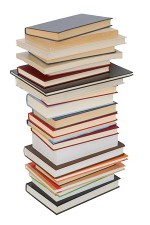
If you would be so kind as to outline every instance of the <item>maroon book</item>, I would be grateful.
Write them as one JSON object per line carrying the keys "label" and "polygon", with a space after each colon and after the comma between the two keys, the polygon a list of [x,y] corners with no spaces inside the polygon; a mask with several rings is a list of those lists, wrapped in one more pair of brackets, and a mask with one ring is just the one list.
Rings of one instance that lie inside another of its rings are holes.
{"label": "maroon book", "polygon": [[[56,83],[56,84],[61,83],[66,83],[70,81],[71,80],[82,79],[82,75],[81,78],[72,78],[71,76],[80,74],[86,72],[91,71],[91,74],[93,70],[93,75],[91,76],[99,75],[95,73],[94,70],[102,68],[109,67],[110,65],[108,64],[106,65],[94,67],[89,68],[81,70],[73,71],[65,73],[58,74],[52,75],[46,75],[42,73],[36,69],[30,66],[31,65],[27,65],[19,66],[17,69],[18,75],[21,77],[23,77],[43,87],[48,86],[50,86]],[[49,85],[47,85],[47,82],[49,82],[51,81],[53,82]],[[64,82],[62,79],[62,78],[64,78]],[[61,79],[62,80],[60,82],[59,79]],[[108,72],[107,70],[106,72]],[[66,78],[68,79],[65,79]]]}

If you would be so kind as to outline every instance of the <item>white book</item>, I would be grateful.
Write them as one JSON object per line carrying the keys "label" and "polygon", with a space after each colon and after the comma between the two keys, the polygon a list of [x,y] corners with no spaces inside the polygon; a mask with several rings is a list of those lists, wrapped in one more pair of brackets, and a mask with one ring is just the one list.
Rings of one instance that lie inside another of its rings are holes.
{"label": "white book", "polygon": [[45,103],[41,101],[35,97],[29,94],[27,96],[27,105],[40,114],[44,117],[47,118],[51,118],[68,114],[77,112],[83,110],[98,106],[102,106],[110,104],[114,103],[113,102],[113,94],[106,95],[102,96],[98,96],[91,98],[74,101],[67,103],[54,105],[50,106]]}
{"label": "white book", "polygon": [[84,157],[88,155],[108,149],[114,147],[118,145],[118,134],[114,134],[114,135],[89,141],[84,143],[77,144],[72,146],[62,148],[59,150],[53,150],[36,135],[32,132],[32,140],[33,148],[34,148],[49,160],[56,165],[62,164],[79,158]]}

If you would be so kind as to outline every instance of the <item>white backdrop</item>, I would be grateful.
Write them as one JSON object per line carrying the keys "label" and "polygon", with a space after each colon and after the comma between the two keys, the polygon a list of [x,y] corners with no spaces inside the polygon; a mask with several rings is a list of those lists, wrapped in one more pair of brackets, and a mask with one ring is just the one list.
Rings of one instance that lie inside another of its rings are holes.
{"label": "white backdrop", "polygon": [[[0,37],[1,65],[0,63],[1,77],[1,111],[1,161],[0,165],[1,169],[1,197],[0,201],[2,205],[1,212],[1,219],[4,219],[3,224],[13,224],[17,225],[24,224],[53,224],[89,224],[93,223],[102,224],[150,224],[149,212],[149,208],[146,204],[150,202],[149,162],[150,156],[150,146],[149,142],[150,138],[149,125],[150,109],[149,104],[150,90],[149,57],[150,45],[149,37],[150,33],[149,24],[149,1],[134,1],[106,0],[102,1],[98,0],[78,0],[74,1],[68,0],[21,1],[17,0],[10,1],[6,0],[1,2],[0,25],[1,32]],[[23,63],[15,58],[16,52],[23,51],[15,46],[15,40],[23,37],[25,27],[47,21],[79,13],[83,13],[113,17],[113,27],[119,29],[120,33],[127,36],[127,45],[121,46],[118,49],[123,51],[123,58],[114,62],[133,71],[135,76],[125,79],[125,84],[118,88],[118,95],[114,98],[118,103],[118,113],[119,136],[120,140],[126,144],[125,152],[129,155],[129,159],[126,165],[126,170],[118,175],[122,178],[120,184],[120,188],[108,194],[95,199],[57,216],[55,215],[27,194],[24,190],[25,183],[30,181],[28,174],[23,165],[29,161],[23,156],[23,146],[31,143],[31,133],[26,124],[27,114],[30,110],[26,105],[26,93],[16,87],[14,78],[9,74],[9,70],[15,68]]]}

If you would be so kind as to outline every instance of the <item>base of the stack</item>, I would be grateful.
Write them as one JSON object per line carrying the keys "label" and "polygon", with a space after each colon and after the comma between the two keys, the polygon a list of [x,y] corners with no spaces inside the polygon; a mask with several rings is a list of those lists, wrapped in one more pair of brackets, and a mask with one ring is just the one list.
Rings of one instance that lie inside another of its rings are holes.
{"label": "base of the stack", "polygon": [[101,185],[90,189],[88,190],[75,195],[72,197],[67,198],[58,202],[55,201],[49,196],[34,184],[31,182],[27,183],[26,186],[26,191],[37,200],[50,210],[57,215],[63,212],[81,204],[97,197],[104,194],[116,189],[119,188],[118,183],[118,182],[120,178],[115,175],[114,180]]}

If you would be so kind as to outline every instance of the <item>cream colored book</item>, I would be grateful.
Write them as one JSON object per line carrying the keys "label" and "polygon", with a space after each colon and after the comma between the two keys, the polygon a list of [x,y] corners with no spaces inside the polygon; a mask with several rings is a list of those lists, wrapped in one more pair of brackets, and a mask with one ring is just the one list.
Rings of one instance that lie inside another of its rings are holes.
{"label": "cream colored book", "polygon": [[[88,44],[78,45],[74,47],[71,47],[63,49],[53,50],[55,51],[39,48],[40,47],[32,44],[34,43],[29,42],[25,39],[21,39],[17,40],[17,46],[22,48],[40,57],[44,60],[52,60],[57,59],[63,61],[65,61],[60,59],[60,58],[65,57],[69,57],[71,56],[73,60],[73,55],[75,55],[92,51],[97,50],[95,51],[118,45],[125,44],[125,37],[120,35],[119,35],[116,37],[111,39],[101,40],[96,42],[92,42]],[[78,58],[80,56],[75,56],[75,58]],[[110,52],[106,51],[104,51],[108,53]],[[87,55],[90,56],[90,54]],[[93,55],[96,53],[92,54]],[[53,61],[52,62],[53,64]]]}
{"label": "cream colored book", "polygon": [[41,73],[46,74],[50,74],[56,72],[60,72],[63,70],[74,68],[74,67],[79,66],[87,65],[90,63],[96,63],[105,61],[115,59],[122,58],[122,52],[121,52],[117,50],[115,51],[117,52],[104,55],[96,56],[94,57],[77,60],[70,61],[61,63],[51,64],[49,65],[43,62],[39,59],[31,54],[27,52],[17,53],[16,56],[19,59],[23,61],[33,67],[40,71]]}
{"label": "cream colored book", "polygon": [[100,55],[112,53],[116,51],[114,46],[106,48],[102,49],[99,49],[90,51],[77,54],[67,56],[59,58],[53,59],[47,59],[47,57],[43,56],[42,58],[41,56],[41,52],[40,50],[39,54],[33,53],[35,57],[36,56],[37,57],[44,62],[48,64],[55,63],[65,62],[67,61],[86,58],[90,57],[89,58],[94,56],[98,56]]}

